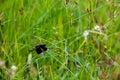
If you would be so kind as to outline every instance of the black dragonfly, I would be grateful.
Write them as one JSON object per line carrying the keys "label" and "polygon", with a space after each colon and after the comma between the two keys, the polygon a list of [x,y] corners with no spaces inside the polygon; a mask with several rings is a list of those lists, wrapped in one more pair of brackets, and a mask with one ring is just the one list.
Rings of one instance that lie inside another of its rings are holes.
{"label": "black dragonfly", "polygon": [[47,51],[47,49],[46,44],[38,44],[40,45],[36,45],[33,50],[28,51],[31,52],[35,50],[36,50],[37,54],[41,54],[42,52]]}

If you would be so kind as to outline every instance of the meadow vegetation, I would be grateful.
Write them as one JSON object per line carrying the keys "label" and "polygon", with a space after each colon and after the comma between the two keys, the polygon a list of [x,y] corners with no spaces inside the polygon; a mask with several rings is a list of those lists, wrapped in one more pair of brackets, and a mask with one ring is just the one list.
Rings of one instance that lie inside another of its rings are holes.
{"label": "meadow vegetation", "polygon": [[[120,80],[120,65],[120,0],[0,0],[0,80]],[[29,52],[35,46],[39,44],[46,44],[48,49],[48,50],[44,52],[39,56],[35,51]]]}

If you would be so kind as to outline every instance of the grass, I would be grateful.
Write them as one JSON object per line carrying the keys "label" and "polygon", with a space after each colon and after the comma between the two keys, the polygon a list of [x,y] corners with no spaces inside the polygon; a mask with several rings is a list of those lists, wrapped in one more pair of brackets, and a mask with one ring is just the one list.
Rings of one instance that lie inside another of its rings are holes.
{"label": "grass", "polygon": [[[79,0],[18,0],[1,0],[0,3],[0,79],[3,80],[61,80],[120,80],[116,78],[118,78],[120,73],[120,23],[120,4],[118,0],[83,0],[85,1]],[[43,55],[38,55],[35,51],[29,52],[33,47],[39,44],[43,44],[47,44],[48,51],[44,52],[43,51]],[[96,25],[100,26],[101,32],[93,29]],[[85,31],[89,31],[89,35],[87,35],[87,40],[85,40],[84,33]],[[16,70],[11,69],[12,66],[16,66]]]}

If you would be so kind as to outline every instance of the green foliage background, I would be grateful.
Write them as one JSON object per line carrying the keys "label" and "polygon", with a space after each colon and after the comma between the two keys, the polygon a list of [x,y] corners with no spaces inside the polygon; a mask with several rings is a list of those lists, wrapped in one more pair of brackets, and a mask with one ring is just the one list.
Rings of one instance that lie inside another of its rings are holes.
{"label": "green foliage background", "polygon": [[[120,73],[120,15],[120,4],[119,0],[61,0],[11,0],[13,1],[7,0],[0,0],[0,62],[3,63],[0,67],[0,78],[3,80],[7,79],[24,80],[22,79],[29,80],[37,80],[35,79],[44,80],[100,80],[112,80],[117,78]],[[34,46],[43,43],[47,44],[49,50],[42,55],[38,55],[35,51],[33,52],[29,52]],[[91,30],[97,25],[101,26],[102,31],[106,36],[95,33],[90,33],[86,42],[85,42],[83,34],[85,30]],[[12,73],[11,66],[14,65],[18,68],[13,75]],[[28,59],[31,55],[31,61],[28,65]]]}

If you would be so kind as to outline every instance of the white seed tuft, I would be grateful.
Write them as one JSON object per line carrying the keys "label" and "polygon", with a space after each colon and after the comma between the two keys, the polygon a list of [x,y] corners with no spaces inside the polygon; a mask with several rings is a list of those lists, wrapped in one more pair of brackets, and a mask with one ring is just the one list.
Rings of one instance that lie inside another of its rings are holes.
{"label": "white seed tuft", "polygon": [[97,25],[93,28],[96,30],[100,32],[101,32],[101,30],[100,26]]}
{"label": "white seed tuft", "polygon": [[13,72],[14,71],[18,68],[17,67],[13,65],[11,68]]}
{"label": "white seed tuft", "polygon": [[86,41],[88,38],[89,32],[87,29],[86,32],[85,30],[83,34]]}

